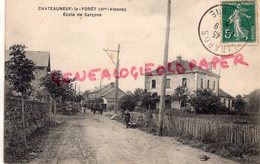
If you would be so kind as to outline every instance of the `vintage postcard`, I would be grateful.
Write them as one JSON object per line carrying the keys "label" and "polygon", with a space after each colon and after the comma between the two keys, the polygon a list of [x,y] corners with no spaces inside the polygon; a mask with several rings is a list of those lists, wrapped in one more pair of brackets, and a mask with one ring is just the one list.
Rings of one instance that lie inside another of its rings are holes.
{"label": "vintage postcard", "polygon": [[210,163],[214,164],[227,163],[260,163],[260,83],[259,0],[180,0],[22,0],[6,0],[5,5],[4,81],[4,146],[4,163],[68,163],[113,164],[179,164]]}

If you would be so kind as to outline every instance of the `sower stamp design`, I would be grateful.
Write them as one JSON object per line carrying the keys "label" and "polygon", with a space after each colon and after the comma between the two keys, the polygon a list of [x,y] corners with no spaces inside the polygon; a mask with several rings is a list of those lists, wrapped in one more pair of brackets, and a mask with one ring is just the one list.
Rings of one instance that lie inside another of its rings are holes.
{"label": "sower stamp design", "polygon": [[222,3],[222,42],[225,43],[238,42],[236,43],[242,42],[255,43],[256,41],[256,10],[255,1],[225,1],[223,2]]}

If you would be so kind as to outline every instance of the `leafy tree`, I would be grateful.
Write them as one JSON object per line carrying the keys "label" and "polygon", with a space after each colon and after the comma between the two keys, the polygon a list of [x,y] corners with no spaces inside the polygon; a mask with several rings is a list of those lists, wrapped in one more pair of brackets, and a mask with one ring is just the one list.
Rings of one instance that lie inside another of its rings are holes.
{"label": "leafy tree", "polygon": [[42,83],[41,84],[49,94],[49,95],[52,99],[54,103],[54,113],[56,113],[56,102],[60,100],[60,101],[64,102],[66,101],[70,101],[74,100],[74,91],[72,88],[72,81],[73,83],[74,79],[64,79],[61,71],[57,70],[58,71],[53,71],[45,76],[41,79]]}
{"label": "leafy tree", "polygon": [[151,92],[147,92],[145,89],[142,94],[141,100],[142,102],[141,106],[147,109],[155,109],[158,96],[158,94],[157,93],[153,93],[153,95]]}
{"label": "leafy tree", "polygon": [[245,106],[246,104],[241,95],[237,95],[234,100],[234,107],[237,112],[240,113],[244,112]]}
{"label": "leafy tree", "polygon": [[197,113],[206,114],[216,114],[218,109],[221,105],[219,97],[214,94],[211,90],[206,90],[206,89],[204,90],[197,90],[194,95],[191,96],[190,101],[191,105],[195,108],[195,112]]}
{"label": "leafy tree", "polygon": [[183,86],[181,86],[177,87],[174,91],[174,94],[172,96],[174,100],[176,100],[180,101],[181,105],[181,107],[186,106],[188,102],[189,98],[189,94],[187,88]]}
{"label": "leafy tree", "polygon": [[246,104],[247,108],[247,111],[258,112],[259,112],[260,108],[260,89],[258,89],[254,91],[248,95],[247,94],[248,104]]}
{"label": "leafy tree", "polygon": [[143,96],[144,92],[144,90],[140,88],[139,88],[135,89],[135,90],[133,94],[134,100],[135,98],[136,103],[140,101],[142,101]]}
{"label": "leafy tree", "polygon": [[[79,95],[76,95],[76,102],[82,102],[80,101],[84,99],[82,95],[81,94],[77,94]],[[102,99],[102,101],[103,101],[103,100]]]}
{"label": "leafy tree", "polygon": [[144,90],[141,96],[143,96],[141,98],[142,104],[141,102],[141,106],[147,109],[149,109],[151,104],[152,98],[151,93],[146,91],[147,90]]}
{"label": "leafy tree", "polygon": [[126,92],[127,95],[133,95],[132,91],[128,90]]}
{"label": "leafy tree", "polygon": [[119,100],[119,107],[124,110],[129,109],[127,110],[133,111],[136,105],[136,103],[135,98],[131,95],[127,95],[123,97]]}
{"label": "leafy tree", "polygon": [[[31,82],[35,79],[34,71],[35,69],[35,65],[32,60],[27,59],[25,54],[26,52],[25,50],[26,46],[24,45],[12,45],[9,49],[11,58],[10,60],[6,62],[6,77],[12,86],[13,90],[20,94],[21,95],[22,105],[22,120],[23,128],[25,128],[25,121],[24,114],[25,116],[24,107],[24,102],[25,98],[28,98],[31,92],[32,88]],[[25,143],[26,145],[26,137],[24,137]]]}

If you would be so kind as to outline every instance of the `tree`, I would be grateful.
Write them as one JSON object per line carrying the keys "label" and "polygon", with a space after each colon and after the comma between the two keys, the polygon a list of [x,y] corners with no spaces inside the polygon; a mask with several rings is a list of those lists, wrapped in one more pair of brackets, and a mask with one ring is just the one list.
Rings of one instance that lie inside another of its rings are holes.
{"label": "tree", "polygon": [[183,86],[181,86],[177,87],[174,91],[174,94],[172,96],[174,100],[176,100],[180,101],[181,105],[181,107],[186,106],[188,102],[189,96],[188,98],[189,94],[187,88]]}
{"label": "tree", "polygon": [[155,109],[156,105],[156,102],[158,98],[158,94],[157,93],[153,93],[153,95],[151,92],[147,92],[145,89],[142,94],[141,101],[141,103],[142,101],[141,106],[147,109]]}
{"label": "tree", "polygon": [[51,103],[53,100],[54,106],[54,111],[53,113],[55,114],[57,110],[56,103],[59,100],[63,102],[67,101],[71,101],[74,100],[74,91],[72,88],[72,81],[73,83],[74,79],[64,79],[63,76],[62,72],[58,70],[55,71],[55,70],[45,76],[41,79],[42,83],[41,84],[47,91],[49,95],[52,98]]}
{"label": "tree", "polygon": [[235,98],[234,103],[234,107],[237,112],[240,113],[244,112],[244,109],[246,104],[241,95],[237,95]]}
{"label": "tree", "polygon": [[[24,114],[25,116],[24,105],[24,101],[30,94],[32,90],[32,86],[31,83],[35,78],[34,72],[35,68],[35,65],[32,60],[27,59],[25,54],[26,52],[25,50],[26,46],[24,45],[12,45],[9,49],[11,58],[10,60],[6,62],[6,77],[12,86],[13,90],[20,94],[21,95],[22,105],[22,124],[24,129],[25,127],[25,121]],[[26,137],[24,135],[24,139],[25,145],[27,145],[26,141]]]}
{"label": "tree", "polygon": [[142,97],[143,97],[144,90],[140,88],[139,88],[135,89],[135,90],[133,94],[133,96],[137,104],[138,101],[142,101]]}
{"label": "tree", "polygon": [[131,95],[127,95],[123,97],[119,100],[119,107],[124,110],[129,109],[127,110],[133,111],[136,105],[136,102],[133,96]]}
{"label": "tree", "polygon": [[152,97],[151,93],[146,91],[147,90],[144,90],[141,96],[143,96],[141,98],[142,104],[141,102],[141,106],[147,109],[149,109],[151,105]]}
{"label": "tree", "polygon": [[[76,95],[76,102],[82,102],[80,101],[85,99],[84,98],[81,94],[77,94],[79,95]],[[102,99],[102,101],[103,101],[103,100]]]}
{"label": "tree", "polygon": [[247,111],[255,112],[259,112],[260,108],[260,89],[258,89],[254,91],[245,97],[247,98],[245,99],[248,99],[248,104],[246,104],[247,108]]}
{"label": "tree", "polygon": [[191,105],[195,108],[195,112],[197,113],[206,114],[216,114],[218,109],[221,105],[219,97],[214,94],[211,90],[206,90],[207,89],[203,90],[198,90],[194,93],[196,94],[191,95],[190,101]]}

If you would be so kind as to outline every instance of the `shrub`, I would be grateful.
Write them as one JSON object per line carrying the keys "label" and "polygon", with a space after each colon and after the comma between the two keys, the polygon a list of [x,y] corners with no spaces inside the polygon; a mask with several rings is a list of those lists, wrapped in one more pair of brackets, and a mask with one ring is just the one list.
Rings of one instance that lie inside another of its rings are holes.
{"label": "shrub", "polygon": [[215,96],[211,90],[206,90],[207,89],[203,90],[197,90],[195,94],[196,95],[191,96],[190,102],[193,107],[194,105],[195,111],[196,113],[201,114],[216,114],[218,111],[219,107],[221,104],[219,99],[216,95]]}
{"label": "shrub", "polygon": [[127,95],[123,97],[119,100],[119,107],[124,110],[128,109],[129,111],[133,111],[136,105],[136,103],[132,96],[131,95]]}

